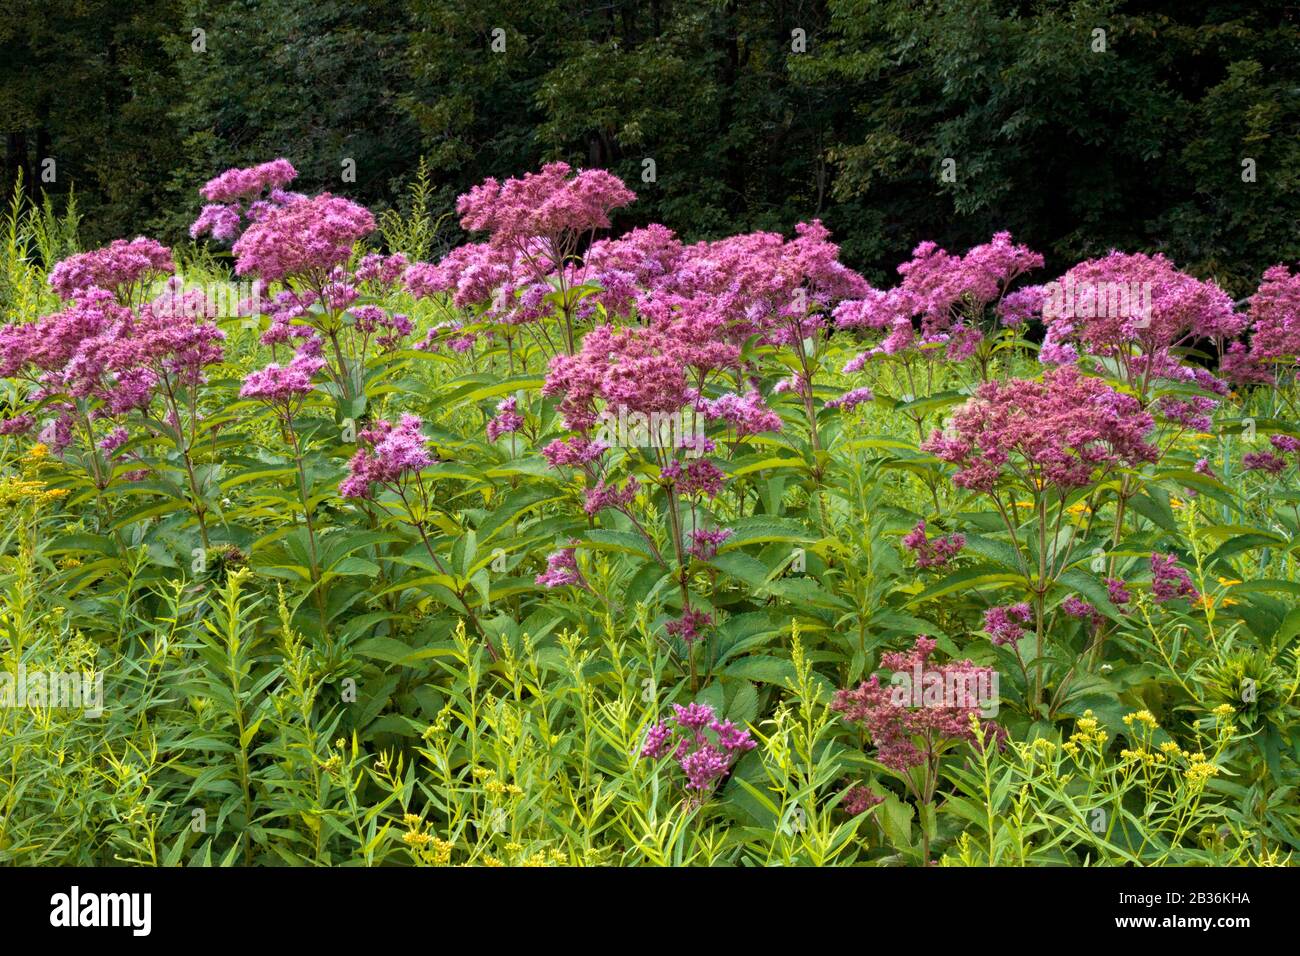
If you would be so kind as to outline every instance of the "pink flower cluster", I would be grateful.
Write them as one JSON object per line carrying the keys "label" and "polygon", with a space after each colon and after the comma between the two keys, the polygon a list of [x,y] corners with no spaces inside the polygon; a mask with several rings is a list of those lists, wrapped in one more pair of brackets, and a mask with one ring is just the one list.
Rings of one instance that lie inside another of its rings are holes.
{"label": "pink flower cluster", "polygon": [[70,300],[93,288],[100,288],[111,292],[126,305],[132,288],[173,272],[175,267],[170,249],[149,238],[138,237],[129,241],[119,239],[100,249],[70,256],[54,266],[48,277],[49,284],[61,299]]}
{"label": "pink flower cluster", "polygon": [[273,363],[248,375],[241,388],[240,398],[264,401],[288,411],[300,400],[314,389],[312,380],[325,366],[325,360],[321,356],[321,345],[319,339],[313,337],[304,342],[288,365]]}
{"label": "pink flower cluster", "polygon": [[649,728],[641,754],[644,758],[661,759],[672,753],[686,779],[686,789],[702,796],[714,791],[719,780],[724,778],[739,757],[756,746],[748,730],[725,720],[719,720],[711,706],[699,703],[692,703],[685,706],[673,704],[674,716]]}
{"label": "pink flower cluster", "polygon": [[547,556],[547,571],[536,576],[535,583],[550,588],[572,585],[586,586],[586,583],[577,564],[575,546],[558,549]]}
{"label": "pink flower cluster", "polygon": [[1212,281],[1199,280],[1176,269],[1165,256],[1112,252],[1108,256],[1077,264],[1052,286],[1057,293],[1045,303],[1043,317],[1048,329],[1039,358],[1048,363],[1072,362],[1075,358],[1074,343],[1081,345],[1090,353],[1105,356],[1125,354],[1132,345],[1149,354],[1175,346],[1190,337],[1216,338],[1237,336],[1245,327],[1245,317],[1234,312],[1232,299]]}
{"label": "pink flower cluster", "polygon": [[498,403],[496,407],[497,415],[486,424],[486,436],[490,442],[495,442],[501,435],[514,433],[524,426],[525,420],[518,412],[518,400],[515,396],[511,396]]}
{"label": "pink flower cluster", "polygon": [[1300,273],[1293,273],[1284,265],[1276,265],[1265,271],[1261,284],[1249,301],[1249,314],[1252,325],[1252,332],[1249,357],[1252,363],[1260,364],[1285,359],[1294,362],[1300,355]]}
{"label": "pink flower cluster", "polygon": [[1041,381],[1015,379],[983,383],[972,398],[955,411],[947,431],[935,430],[922,448],[959,467],[953,479],[958,486],[989,492],[1012,470],[1021,474],[1036,492],[1050,486],[1065,489],[1087,486],[1099,470],[1157,460],[1159,453],[1145,438],[1155,424],[1133,396],[1121,393],[1096,378],[1084,376],[1073,365],[1047,371]]}
{"label": "pink flower cluster", "polygon": [[609,216],[612,211],[635,201],[635,196],[619,178],[601,169],[574,171],[567,163],[557,162],[545,165],[541,171],[502,183],[491,177],[458,198],[457,211],[466,230],[489,232],[492,246],[522,247],[540,236],[552,241],[552,248],[568,248],[568,238],[611,226]]}
{"label": "pink flower cluster", "polygon": [[1024,625],[1032,624],[1034,618],[1033,611],[1028,603],[1022,602],[1014,605],[993,607],[986,610],[984,617],[984,630],[989,634],[994,645],[1015,645],[1025,634]]}
{"label": "pink flower cluster", "polygon": [[[160,297],[135,307],[123,304],[111,290],[92,285],[76,293],[63,309],[32,322],[0,326],[0,374],[9,377],[24,375],[39,385],[30,398],[37,401],[61,395],[99,400],[100,406],[92,410],[91,418],[116,417],[147,406],[162,384],[169,393],[176,388],[197,386],[204,381],[204,369],[222,359],[223,332],[214,324],[215,312],[200,292],[183,292],[174,279]],[[51,408],[61,413],[50,432],[50,445],[63,448],[71,439],[70,406],[65,402],[53,402]],[[127,274],[96,271],[106,261],[89,252],[74,272],[110,282]],[[131,272],[138,278],[145,273]]]}
{"label": "pink flower cluster", "polygon": [[[928,662],[937,644],[932,638],[917,637],[912,651],[882,654],[882,667],[908,677],[917,695],[922,690],[915,686],[917,676],[933,686],[964,688],[957,699],[917,707],[900,699],[899,685],[883,686],[877,674],[854,689],[842,689],[836,692],[831,709],[844,715],[845,720],[862,726],[877,749],[880,763],[902,772],[925,763],[943,740],[976,740],[971,725],[972,715],[978,719],[981,708],[973,689],[982,681],[989,686],[993,675],[991,669],[978,667],[967,659],[935,667]],[[985,732],[1000,741],[1006,734],[1002,728],[990,721],[984,724]]]}
{"label": "pink flower cluster", "polygon": [[264,193],[284,188],[297,176],[297,171],[287,159],[279,158],[250,168],[233,168],[208,181],[199,191],[203,198],[212,202],[231,203],[256,199]]}
{"label": "pink flower cluster", "polygon": [[1061,603],[1061,610],[1070,617],[1087,621],[1094,624],[1100,621],[1102,617],[1095,607],[1077,595],[1070,595]]}
{"label": "pink flower cluster", "polygon": [[297,171],[287,160],[280,158],[254,167],[229,169],[200,188],[200,195],[210,202],[202,208],[199,218],[190,226],[190,236],[196,238],[208,234],[219,240],[230,241],[238,235],[246,217],[254,222],[274,208],[294,202],[302,198],[299,194],[286,192],[284,188],[297,176]]}
{"label": "pink flower cluster", "polygon": [[774,432],[782,430],[783,424],[779,416],[767,406],[758,392],[752,389],[742,395],[735,393],[728,393],[713,399],[701,397],[696,400],[695,407],[708,422],[726,421],[738,438],[765,432]]}
{"label": "pink flower cluster", "polygon": [[712,615],[693,608],[687,607],[679,618],[668,621],[665,627],[667,633],[672,636],[680,638],[688,645],[692,644],[704,637],[704,633],[713,623]]}
{"label": "pink flower cluster", "polygon": [[357,451],[349,463],[349,475],[340,483],[339,492],[345,498],[369,499],[373,497],[373,485],[378,484],[398,486],[407,474],[415,474],[434,463],[421,430],[423,420],[415,415],[404,414],[397,425],[381,419],[360,433]]}
{"label": "pink flower cluster", "polygon": [[727,528],[707,529],[697,529],[690,532],[690,546],[686,549],[688,553],[699,560],[706,561],[712,560],[716,556],[718,549],[733,533],[732,529]]}
{"label": "pink flower cluster", "polygon": [[846,789],[840,805],[851,817],[865,812],[875,806],[883,803],[885,798],[864,785],[853,785]]}
{"label": "pink flower cluster", "polygon": [[666,486],[674,488],[676,493],[689,497],[715,497],[721,493],[727,476],[711,461],[705,458],[692,458],[684,464],[681,459],[675,458],[664,466],[660,472],[660,482]]}
{"label": "pink flower cluster", "polygon": [[793,241],[774,233],[754,233],[685,247],[667,227],[656,224],[592,244],[582,265],[572,262],[576,235],[609,226],[609,212],[635,198],[620,181],[600,170],[572,173],[565,164],[550,164],[540,172],[502,184],[490,179],[461,198],[458,206],[466,229],[489,231],[489,242],[459,246],[436,265],[416,264],[407,275],[408,289],[416,296],[450,292],[457,307],[486,305],[486,314],[515,323],[534,321],[547,313],[543,299],[555,286],[591,285],[598,290],[577,305],[578,317],[592,317],[602,306],[606,314],[641,313],[656,331],[673,339],[691,366],[714,368],[735,364],[738,343],[758,332],[768,341],[788,344],[809,336],[824,323],[820,314],[842,299],[870,292],[864,279],[838,261],[838,248],[821,222],[799,223]]}
{"label": "pink flower cluster", "polygon": [[921,519],[903,539],[904,546],[915,553],[917,567],[924,569],[937,569],[945,566],[965,547],[966,539],[964,535],[959,533],[931,538],[927,536],[927,522]]}
{"label": "pink flower cluster", "polygon": [[384,288],[396,286],[404,277],[410,267],[410,263],[406,256],[400,253],[395,253],[387,256],[377,253],[371,253],[362,257],[355,270],[353,277],[357,283],[371,283]]}
{"label": "pink flower cluster", "polygon": [[1171,554],[1153,553],[1150,560],[1152,576],[1152,591],[1154,599],[1160,604],[1181,597],[1186,597],[1193,600],[1199,597],[1199,593],[1192,583],[1188,572],[1178,565],[1176,557]]}
{"label": "pink flower cluster", "polygon": [[468,243],[455,248],[436,264],[416,263],[405,273],[406,290],[419,299],[450,292],[453,304],[459,308],[485,306],[483,315],[515,325],[540,319],[545,313],[543,298],[553,289],[538,276],[544,275],[551,265],[550,255],[539,251],[531,259],[523,253],[485,243]]}
{"label": "pink flower cluster", "polygon": [[677,412],[691,400],[687,377],[689,355],[673,340],[652,330],[633,328],[620,329],[602,324],[588,333],[579,352],[574,356],[560,355],[552,359],[543,391],[543,395],[562,395],[558,409],[571,430],[586,432],[596,425],[598,418],[598,402],[647,415]]}
{"label": "pink flower cluster", "polygon": [[1105,582],[1108,592],[1108,596],[1111,602],[1117,607],[1122,607],[1131,601],[1131,595],[1125,583],[1119,579],[1113,578],[1107,578]]}
{"label": "pink flower cluster", "polygon": [[671,281],[672,274],[682,253],[683,245],[668,227],[656,223],[643,228],[633,229],[616,239],[602,239],[592,244],[584,256],[583,281],[596,283],[602,289],[588,301],[602,305],[609,314],[628,314],[646,290],[660,287]]}
{"label": "pink flower cluster", "polygon": [[355,328],[367,343],[372,337],[380,349],[390,349],[398,345],[413,329],[413,324],[406,315],[392,312],[373,303],[354,307],[349,310]]}
{"label": "pink flower cluster", "polygon": [[585,491],[584,511],[589,517],[605,509],[623,510],[635,499],[640,490],[640,486],[636,477],[628,478],[621,489],[617,484],[608,483],[602,478],[597,480],[596,484]]}
{"label": "pink flower cluster", "polygon": [[1249,452],[1242,456],[1243,467],[1247,470],[1260,470],[1274,476],[1278,475],[1287,468],[1288,460],[1283,456],[1300,452],[1300,440],[1290,435],[1275,434],[1270,436],[1270,443],[1275,450],[1282,454],[1275,454],[1270,451]]}
{"label": "pink flower cluster", "polygon": [[292,277],[308,278],[321,285],[330,271],[348,261],[354,244],[376,229],[374,218],[366,208],[341,197],[323,193],[316,196],[273,207],[246,229],[232,247],[236,260],[236,272],[240,275],[254,274],[269,282]]}
{"label": "pink flower cluster", "polygon": [[[969,357],[984,335],[980,323],[985,309],[1003,298],[1013,281],[1029,270],[1043,267],[1043,257],[1023,245],[1015,244],[1008,232],[998,232],[990,242],[972,248],[963,256],[951,254],[931,242],[923,242],[914,249],[912,259],[897,268],[904,281],[889,291],[871,290],[857,299],[841,303],[834,312],[838,327],[882,330],[888,333],[879,345],[851,360],[845,371],[856,371],[876,355],[893,355],[918,345],[945,344],[948,357],[956,361]],[[919,338],[913,322],[920,316]]]}
{"label": "pink flower cluster", "polygon": [[860,387],[848,391],[837,397],[826,402],[826,407],[848,411],[864,403],[874,401],[874,395],[871,389],[866,387]]}
{"label": "pink flower cluster", "polygon": [[809,337],[825,326],[824,314],[844,300],[869,294],[870,287],[860,275],[839,261],[839,249],[820,220],[797,224],[795,238],[788,241],[778,233],[756,232],[685,247],[636,298],[637,311],[658,328],[689,339],[699,347],[721,339],[734,345],[757,333],[768,343],[790,346]]}

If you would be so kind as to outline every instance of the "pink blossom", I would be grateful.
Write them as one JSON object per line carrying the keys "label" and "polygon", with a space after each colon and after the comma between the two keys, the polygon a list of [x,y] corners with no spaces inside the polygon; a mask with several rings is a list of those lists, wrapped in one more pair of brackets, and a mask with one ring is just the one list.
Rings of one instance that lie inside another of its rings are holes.
{"label": "pink blossom", "polygon": [[55,265],[48,277],[48,282],[61,299],[70,300],[95,287],[107,290],[123,300],[132,287],[172,272],[175,268],[170,249],[149,238],[138,237],[129,241],[119,239],[100,249],[71,256]]}
{"label": "pink blossom", "polygon": [[584,302],[599,302],[610,313],[625,314],[631,310],[645,290],[658,287],[668,280],[684,247],[671,230],[661,224],[652,224],[644,228],[633,229],[617,239],[603,239],[591,244],[584,258],[583,281],[597,283],[603,290]]}
{"label": "pink blossom", "polygon": [[517,432],[524,424],[524,419],[517,411],[518,400],[515,396],[511,396],[498,403],[496,407],[497,415],[487,423],[486,434],[489,441],[494,443],[501,435]]}
{"label": "pink blossom", "polygon": [[[880,762],[895,770],[906,771],[931,759],[945,740],[975,740],[970,718],[978,716],[984,705],[975,688],[992,686],[993,670],[977,667],[967,659],[938,666],[928,663],[936,645],[932,639],[923,636],[917,638],[912,651],[882,655],[882,667],[907,677],[907,684],[884,686],[876,674],[855,689],[843,689],[836,692],[831,709],[843,714],[845,720],[862,726],[877,749]],[[986,722],[984,730],[999,742],[1007,735],[996,723]],[[941,700],[927,702],[927,693],[944,688]],[[949,700],[946,690],[950,686],[956,691],[956,696]],[[899,694],[910,685],[911,694]],[[921,706],[913,706],[918,696]],[[900,697],[913,698],[904,702]]]}
{"label": "pink blossom", "polygon": [[415,415],[403,414],[397,425],[381,419],[359,434],[358,449],[349,463],[349,474],[338,487],[341,497],[365,499],[373,497],[373,485],[377,483],[392,486],[400,485],[406,476],[415,474],[434,463],[421,430],[423,420]]}
{"label": "pink blossom", "polygon": [[683,465],[680,459],[674,459],[661,468],[660,477],[661,482],[674,488],[677,493],[689,497],[704,496],[715,497],[721,492],[725,479],[725,474],[707,458],[693,458]]}
{"label": "pink blossom", "polygon": [[571,585],[587,586],[577,564],[575,548],[570,546],[551,553],[547,558],[547,571],[536,576],[535,583],[550,588]]}
{"label": "pink blossom", "polygon": [[1051,485],[1063,489],[1087,486],[1099,470],[1157,460],[1159,451],[1144,439],[1154,424],[1132,396],[1118,392],[1098,379],[1083,376],[1075,367],[1067,366],[1047,372],[1041,381],[1025,380],[990,381],[980,386],[975,396],[956,410],[946,433],[936,429],[921,448],[960,468],[952,479],[957,486],[991,492],[1013,461],[1036,491]]}
{"label": "pink blossom", "polygon": [[747,730],[729,721],[718,719],[712,707],[706,704],[694,703],[684,706],[673,704],[674,716],[650,727],[640,754],[645,758],[661,759],[672,753],[686,779],[686,789],[702,796],[713,791],[742,754],[755,748],[756,744]]}
{"label": "pink blossom", "polygon": [[231,249],[236,259],[236,272],[240,275],[256,274],[268,282],[292,277],[316,277],[320,279],[349,259],[354,244],[374,230],[376,223],[368,210],[344,198],[323,193],[314,197],[273,208],[259,221],[252,223]]}
{"label": "pink blossom", "polygon": [[679,618],[668,621],[665,627],[667,633],[680,638],[689,645],[700,639],[713,622],[711,615],[707,613],[687,607]]}
{"label": "pink blossom", "polygon": [[1014,605],[993,607],[986,610],[984,617],[984,630],[989,634],[994,645],[1016,644],[1025,633],[1023,626],[1033,622],[1033,611],[1028,603],[1022,602]]}
{"label": "pink blossom", "polygon": [[964,535],[959,533],[931,538],[927,536],[927,522],[921,519],[902,540],[906,547],[915,552],[917,567],[924,569],[935,569],[944,567],[965,547],[966,539]]}
{"label": "pink blossom", "polygon": [[843,411],[848,411],[861,404],[874,400],[874,394],[870,388],[860,387],[846,392],[839,396],[826,402],[826,407],[839,409]]}
{"label": "pink blossom", "polygon": [[252,167],[230,169],[206,183],[199,191],[201,196],[210,202],[203,206],[199,217],[190,227],[190,236],[196,239],[207,233],[224,242],[234,239],[245,219],[256,221],[265,217],[270,210],[303,199],[300,194],[286,192],[284,187],[297,176],[297,172],[287,160],[281,158]]}
{"label": "pink blossom", "polygon": [[1280,434],[1275,434],[1270,436],[1270,444],[1276,449],[1281,452],[1291,454],[1300,452],[1300,440],[1290,435]]}
{"label": "pink blossom", "polygon": [[589,440],[581,436],[575,436],[568,439],[556,439],[542,449],[542,455],[552,467],[579,467],[594,461],[610,447],[603,442]]}
{"label": "pink blossom", "polygon": [[125,427],[118,426],[111,431],[97,443],[98,447],[107,453],[111,454],[124,444],[129,439],[129,433]]}
{"label": "pink blossom", "polygon": [[1200,280],[1177,270],[1165,256],[1112,252],[1108,256],[1079,263],[1053,284],[1042,311],[1048,329],[1044,348],[1070,342],[1082,345],[1087,351],[1104,356],[1125,354],[1132,345],[1147,353],[1162,351],[1191,337],[1233,337],[1241,332],[1247,320],[1234,312],[1231,298],[1213,282]]}
{"label": "pink blossom", "polygon": [[435,265],[421,262],[413,264],[406,272],[404,282],[408,292],[418,298],[429,297],[442,293],[452,293],[452,303],[462,308],[472,305],[491,302],[497,298],[499,289],[512,289],[515,283],[512,265],[514,258],[513,254],[486,243],[471,243],[456,247]]}
{"label": "pink blossom", "polygon": [[634,202],[635,196],[615,175],[599,169],[579,171],[571,176],[572,168],[564,162],[546,164],[540,172],[501,182],[491,177],[458,198],[457,209],[465,230],[489,232],[492,246],[519,246],[536,237],[548,237],[557,245],[567,245],[570,237],[609,227],[611,211]]}
{"label": "pink blossom", "polygon": [[1071,595],[1062,602],[1061,610],[1069,616],[1090,621],[1100,620],[1100,615],[1094,606],[1084,600],[1077,595]]}
{"label": "pink blossom", "polygon": [[[998,232],[989,243],[973,247],[963,256],[953,255],[929,241],[915,247],[912,259],[897,268],[903,278],[899,287],[886,291],[870,289],[856,300],[840,304],[834,314],[839,327],[887,330],[888,334],[874,349],[864,352],[846,366],[845,372],[856,371],[875,355],[896,355],[918,344],[944,344],[948,359],[959,362],[974,353],[984,335],[979,323],[986,308],[1002,299],[1009,287],[1024,272],[1043,266],[1043,257],[1024,246],[1015,244],[1008,232]],[[1022,321],[1028,308],[1034,304],[1034,293],[1024,292],[1000,313],[1006,325]],[[919,335],[912,322],[920,317]]]}
{"label": "pink blossom", "polygon": [[399,253],[386,256],[375,253],[364,255],[357,266],[354,275],[355,281],[383,286],[394,286],[402,279],[410,264],[405,255]]}
{"label": "pink blossom", "polygon": [[1261,284],[1249,301],[1249,314],[1252,325],[1250,360],[1256,364],[1281,359],[1295,360],[1300,354],[1300,273],[1293,274],[1286,265],[1276,265],[1265,271]]}
{"label": "pink blossom", "polygon": [[1006,295],[998,305],[997,310],[1003,326],[1014,328],[1026,325],[1030,320],[1041,317],[1043,307],[1046,301],[1047,295],[1045,287],[1041,285],[1033,285],[1020,288]]}
{"label": "pink blossom", "polygon": [[251,373],[245,380],[240,392],[240,398],[262,400],[273,404],[287,406],[313,391],[312,378],[325,367],[326,362],[310,349],[301,349],[286,367],[273,363],[258,371]]}
{"label": "pink blossom", "polygon": [[885,798],[878,795],[866,786],[856,785],[847,789],[840,805],[850,816],[856,816],[869,810],[873,807],[884,802]]}
{"label": "pink blossom", "polygon": [[687,359],[677,342],[652,330],[638,329],[617,330],[608,326],[598,326],[586,335],[579,353],[552,358],[542,394],[562,396],[558,407],[567,427],[583,433],[597,424],[599,405],[621,406],[629,413],[638,412],[648,416],[679,411],[691,398],[687,377]]}
{"label": "pink blossom", "polygon": [[765,404],[760,394],[754,389],[743,394],[729,393],[715,399],[701,398],[696,401],[695,406],[708,422],[725,420],[739,437],[782,430],[783,424],[780,417]]}
{"label": "pink blossom", "polygon": [[0,435],[17,435],[29,433],[35,425],[35,420],[31,414],[22,413],[0,421]]}
{"label": "pink blossom", "polygon": [[691,543],[687,549],[688,553],[702,561],[708,561],[715,557],[719,546],[727,540],[733,533],[732,529],[723,528],[715,529],[696,529],[690,532]]}
{"label": "pink blossom", "polygon": [[628,479],[620,490],[616,485],[607,484],[604,479],[598,480],[596,484],[585,492],[584,512],[589,515],[593,515],[604,509],[624,509],[634,500],[640,489],[638,480],[634,477]]}
{"label": "pink blossom", "polygon": [[1152,587],[1153,597],[1159,604],[1180,597],[1195,599],[1200,596],[1186,570],[1178,566],[1176,557],[1171,554],[1152,553],[1150,561],[1153,578]]}
{"label": "pink blossom", "polygon": [[233,168],[208,181],[199,191],[204,199],[213,202],[227,203],[258,198],[263,192],[285,187],[297,177],[297,171],[287,159],[279,158],[269,162],[246,168]]}
{"label": "pink blossom", "polygon": [[1287,466],[1287,460],[1267,451],[1245,453],[1242,458],[1242,464],[1245,469],[1263,471],[1274,476],[1280,474]]}

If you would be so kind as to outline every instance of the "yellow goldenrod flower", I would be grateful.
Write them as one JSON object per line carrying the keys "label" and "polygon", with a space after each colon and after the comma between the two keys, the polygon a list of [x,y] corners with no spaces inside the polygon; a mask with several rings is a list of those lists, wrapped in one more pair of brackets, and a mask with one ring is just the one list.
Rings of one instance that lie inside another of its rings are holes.
{"label": "yellow goldenrod flower", "polygon": [[435,837],[430,848],[434,864],[440,866],[446,866],[450,861],[451,854],[453,849],[453,844]]}
{"label": "yellow goldenrod flower", "polygon": [[1217,775],[1219,771],[1219,767],[1207,762],[1194,762],[1185,770],[1185,776],[1189,783],[1195,786],[1202,785],[1209,779]]}
{"label": "yellow goldenrod flower", "polygon": [[43,482],[14,476],[0,477],[0,505],[8,507],[29,502],[38,508],[58,500],[68,494],[68,489],[48,488]]}

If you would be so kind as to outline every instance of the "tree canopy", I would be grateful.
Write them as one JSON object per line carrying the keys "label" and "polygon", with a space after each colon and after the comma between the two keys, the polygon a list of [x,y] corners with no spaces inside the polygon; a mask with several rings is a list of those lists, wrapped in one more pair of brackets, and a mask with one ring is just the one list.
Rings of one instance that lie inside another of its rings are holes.
{"label": "tree canopy", "polygon": [[1270,263],[1300,259],[1300,70],[1300,26],[1294,6],[1275,2],[1009,2],[1005,0],[608,0],[599,4],[568,0],[148,0],[125,7],[102,0],[17,0],[0,19],[0,124],[5,129],[4,189],[19,175],[57,196],[75,187],[89,242],[144,232],[179,241],[199,202],[195,187],[226,167],[285,156],[302,172],[303,188],[328,188],[380,208],[398,201],[421,156],[427,157],[440,212],[482,177],[517,175],[552,159],[612,169],[638,190],[625,222],[672,221],[688,240],[760,227],[789,233],[797,221],[820,216],[844,245],[846,259],[881,282],[921,239],[960,249],[1004,228],[1048,255],[1048,267],[1116,248],[1163,252],[1243,295]]}

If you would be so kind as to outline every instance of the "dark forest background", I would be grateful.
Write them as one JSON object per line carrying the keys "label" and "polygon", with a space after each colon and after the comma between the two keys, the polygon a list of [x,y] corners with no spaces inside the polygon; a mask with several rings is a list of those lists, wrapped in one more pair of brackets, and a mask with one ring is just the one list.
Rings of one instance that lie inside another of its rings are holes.
{"label": "dark forest background", "polygon": [[[613,169],[640,194],[618,225],[663,221],[690,240],[761,228],[788,232],[798,220],[820,215],[843,244],[847,260],[881,282],[922,238],[961,250],[1002,228],[1048,254],[1049,268],[1113,248],[1167,252],[1181,265],[1245,295],[1268,264],[1300,258],[1300,11],[1292,4],[1253,2],[922,2],[915,0],[178,0],[16,0],[0,12],[0,128],[4,141],[0,191],[8,192],[19,174],[39,186],[45,159],[55,159],[56,180],[43,186],[59,202],[74,188],[86,244],[143,233],[180,242],[199,205],[196,187],[225,168],[286,156],[300,169],[299,189],[338,191],[378,209],[400,205],[421,157],[427,157],[440,213],[451,210],[456,195],[486,176],[516,176],[554,158]],[[346,159],[355,160],[355,183],[341,179]],[[654,160],[656,181],[643,182],[644,160]],[[955,160],[955,181],[944,181],[945,159]],[[1244,160],[1254,160],[1254,182],[1243,181]],[[450,218],[446,239],[460,239]]]}

